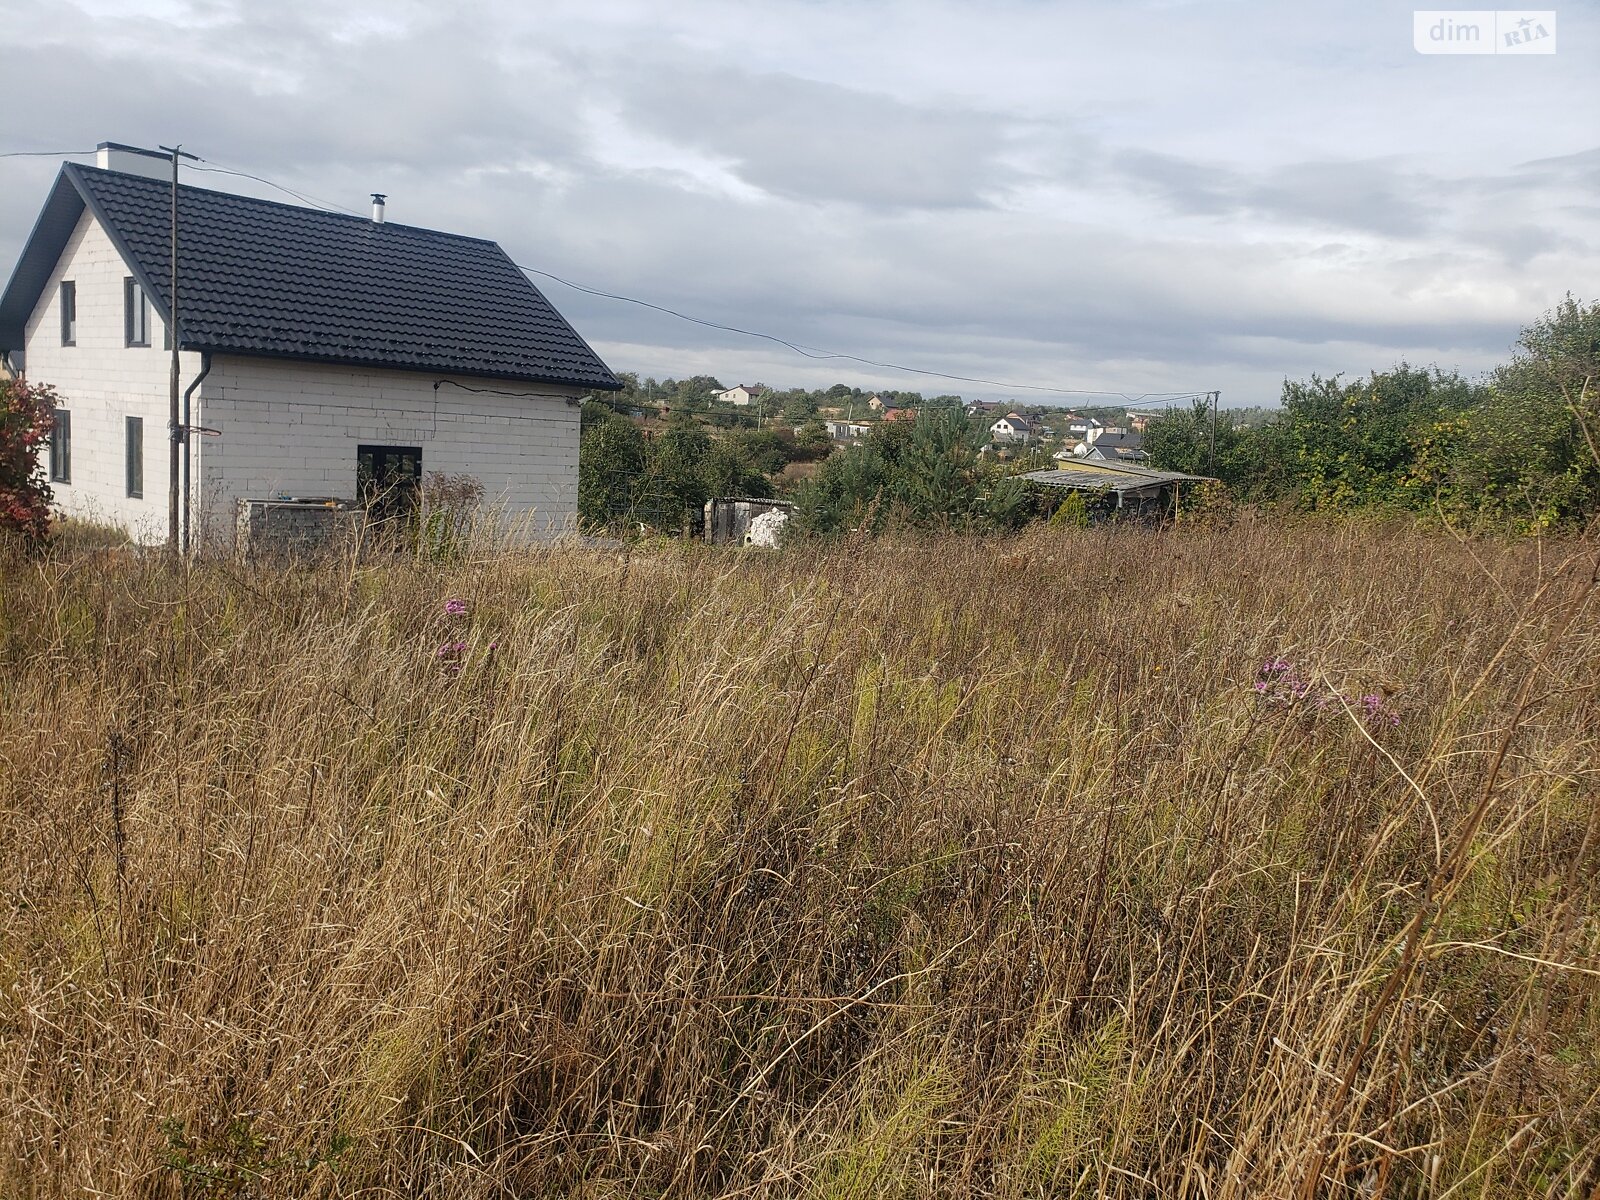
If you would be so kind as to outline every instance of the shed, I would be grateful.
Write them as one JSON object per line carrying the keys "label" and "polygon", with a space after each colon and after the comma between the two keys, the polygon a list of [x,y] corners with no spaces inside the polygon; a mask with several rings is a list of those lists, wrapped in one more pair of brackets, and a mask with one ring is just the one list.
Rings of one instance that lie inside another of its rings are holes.
{"label": "shed", "polygon": [[704,540],[709,544],[745,545],[755,518],[765,513],[774,512],[791,513],[795,507],[792,502],[766,498],[740,497],[719,497],[707,501],[704,507]]}
{"label": "shed", "polygon": [[1064,469],[1042,470],[1025,473],[1020,478],[1041,489],[1072,491],[1105,497],[1110,510],[1154,515],[1171,510],[1183,484],[1213,482],[1209,478],[1173,471],[1162,471],[1126,462],[1107,462],[1084,460]]}

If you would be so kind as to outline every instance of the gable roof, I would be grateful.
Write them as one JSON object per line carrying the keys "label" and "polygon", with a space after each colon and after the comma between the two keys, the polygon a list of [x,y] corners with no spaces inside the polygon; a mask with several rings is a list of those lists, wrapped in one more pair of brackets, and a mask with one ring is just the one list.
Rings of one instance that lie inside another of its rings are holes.
{"label": "gable roof", "polygon": [[1104,461],[1129,462],[1144,462],[1149,456],[1141,449],[1117,446],[1102,446],[1097,443],[1088,445],[1083,459],[1098,459]]}
{"label": "gable roof", "polygon": [[[180,348],[244,355],[304,359],[358,366],[507,378],[617,391],[622,384],[496,242],[186,186],[179,189]],[[86,207],[99,221],[165,323],[170,313],[170,182],[68,163],[63,166],[0,302],[0,349],[22,349],[25,324]]]}
{"label": "gable roof", "polygon": [[1089,443],[1094,447],[1103,449],[1136,450],[1142,449],[1142,435],[1136,432],[1121,432],[1115,433],[1103,431]]}

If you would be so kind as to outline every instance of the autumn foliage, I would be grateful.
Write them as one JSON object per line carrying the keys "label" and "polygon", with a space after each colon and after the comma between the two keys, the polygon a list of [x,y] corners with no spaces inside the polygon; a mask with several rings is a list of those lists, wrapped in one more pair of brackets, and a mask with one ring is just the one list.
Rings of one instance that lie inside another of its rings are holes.
{"label": "autumn foliage", "polygon": [[55,391],[47,385],[31,385],[24,379],[0,379],[0,534],[20,535],[25,543],[36,544],[48,538],[51,491],[38,454],[54,427]]}

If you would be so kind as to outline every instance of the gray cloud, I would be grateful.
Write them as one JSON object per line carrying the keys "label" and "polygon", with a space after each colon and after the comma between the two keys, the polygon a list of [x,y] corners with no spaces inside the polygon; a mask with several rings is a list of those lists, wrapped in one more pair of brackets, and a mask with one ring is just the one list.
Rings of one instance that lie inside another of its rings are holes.
{"label": "gray cloud", "polygon": [[651,69],[632,77],[626,88],[626,116],[642,130],[729,159],[740,179],[775,196],[804,201],[847,201],[875,207],[934,208],[984,205],[986,195],[1011,183],[1015,172],[1001,160],[1007,145],[1007,122],[996,114],[935,106],[913,106],[882,94],[804,79],[783,73],[759,75],[726,64],[718,69],[684,66]]}
{"label": "gray cloud", "polygon": [[[392,219],[494,237],[525,264],[718,320],[951,374],[1133,390],[1223,386],[1237,400],[1271,400],[1283,376],[1381,367],[1399,358],[1478,370],[1506,352],[1518,325],[1600,271],[1600,229],[1591,204],[1600,162],[1582,115],[1600,105],[1600,85],[1575,53],[1539,63],[1423,59],[1376,0],[1305,12],[1243,0],[1221,13],[1194,5],[1046,5],[1006,0],[980,11],[952,0],[776,0],[760,6],[689,0],[667,9],[638,0],[546,0],[536,9],[488,0],[443,9],[406,0],[373,11],[295,0],[267,5],[239,0],[0,0],[9,43],[0,110],[18,115],[1,150],[181,141],[203,155],[356,209],[373,189],[390,193]],[[541,284],[617,367],[662,375],[697,370],[783,382],[850,380],[943,391],[956,385],[802,357],[630,307]],[[54,169],[29,159],[0,162],[0,257],[14,261]],[[196,183],[275,194],[245,180],[197,175]],[[1581,46],[1581,14],[1563,14],[1563,45]]]}
{"label": "gray cloud", "polygon": [[1314,228],[1355,231],[1406,238],[1422,235],[1437,219],[1444,199],[1442,181],[1394,162],[1366,160],[1331,160],[1282,163],[1254,170],[1245,170],[1139,150],[1122,150],[1109,155],[1109,177],[1157,199],[1172,210],[1185,215],[1251,217]]}

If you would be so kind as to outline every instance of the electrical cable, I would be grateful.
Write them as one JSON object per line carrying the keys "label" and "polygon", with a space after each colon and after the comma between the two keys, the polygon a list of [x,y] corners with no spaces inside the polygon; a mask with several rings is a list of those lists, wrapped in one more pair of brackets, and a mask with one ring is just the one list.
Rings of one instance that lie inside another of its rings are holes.
{"label": "electrical cable", "polygon": [[[1175,402],[1208,394],[1200,391],[1128,393],[1115,390],[1064,388],[1026,383],[1015,383],[935,371],[797,343],[773,334],[695,317],[664,305],[574,282],[550,272],[513,263],[522,272],[544,278],[585,294],[634,305],[703,327],[772,342],[814,361],[844,361],[931,378],[995,387],[1007,390],[1024,390],[1056,395],[1101,396],[1136,404],[1148,400]],[[212,160],[200,158],[210,166],[192,168],[239,176],[270,186],[315,207],[360,218],[363,214],[330,202],[321,201],[260,176],[224,166]]]}
{"label": "electrical cable", "polygon": [[[813,361],[843,361],[924,377],[1018,391],[1027,391],[1066,396],[1097,396],[1117,399],[1131,405],[1145,402],[1174,403],[1209,395],[1209,391],[1148,392],[1136,394],[1107,389],[1067,388],[958,375],[798,343],[770,333],[701,318],[650,301],[574,282],[548,271],[513,263],[521,272],[549,280],[584,294],[629,304],[705,328],[771,342]],[[331,202],[322,201],[261,176],[226,166],[200,156],[196,161],[207,164],[189,169],[236,176],[266,185],[322,211],[360,217],[364,214]],[[93,152],[39,152],[0,153],[0,158],[48,156],[65,157]]]}
{"label": "electrical cable", "polygon": [[327,212],[344,214],[355,217],[363,217],[361,213],[330,202],[318,200],[312,197],[260,176],[227,167],[208,159],[200,158],[199,162],[211,164],[207,166],[190,166],[191,170],[231,175],[252,180],[273,188],[310,206]]}
{"label": "electrical cable", "polygon": [[575,283],[550,272],[514,263],[523,272],[548,279],[579,292],[635,305],[704,327],[769,341],[789,349],[807,358],[820,361],[835,360],[855,362],[870,366],[958,382],[975,383],[1011,390],[1028,390],[1053,394],[1115,397],[1131,403],[1167,396],[1174,401],[1198,397],[1208,393],[1199,391],[1181,392],[1149,392],[1136,395],[1112,390],[1061,388],[1035,384],[1008,382],[944,373],[795,343],[775,335],[703,319],[648,301]]}

